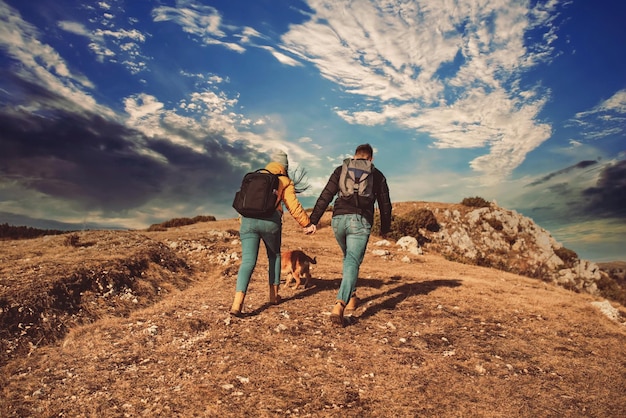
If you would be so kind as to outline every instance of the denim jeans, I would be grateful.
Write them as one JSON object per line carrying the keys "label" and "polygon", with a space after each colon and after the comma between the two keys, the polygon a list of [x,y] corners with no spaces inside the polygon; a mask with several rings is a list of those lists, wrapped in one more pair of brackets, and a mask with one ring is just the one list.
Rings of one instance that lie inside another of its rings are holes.
{"label": "denim jeans", "polygon": [[364,257],[371,230],[371,226],[367,220],[362,216],[358,214],[347,214],[345,215],[337,215],[332,218],[331,224],[337,241],[343,253],[343,264],[342,279],[337,299],[347,303],[354,292],[356,287],[360,265]]}
{"label": "denim jeans", "polygon": [[242,248],[242,260],[237,276],[236,291],[246,292],[250,281],[251,276],[256,265],[261,239],[266,249],[268,260],[268,272],[269,284],[280,285],[280,275],[281,261],[280,254],[281,244],[282,222],[281,212],[276,211],[272,218],[266,219],[261,219],[242,217],[240,228],[240,237]]}

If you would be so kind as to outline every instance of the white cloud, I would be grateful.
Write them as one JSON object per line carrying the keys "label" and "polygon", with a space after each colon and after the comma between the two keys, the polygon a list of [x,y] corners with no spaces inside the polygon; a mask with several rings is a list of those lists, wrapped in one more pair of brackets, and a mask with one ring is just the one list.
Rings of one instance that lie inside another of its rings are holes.
{"label": "white cloud", "polygon": [[244,27],[240,35],[236,35],[240,38],[240,42],[245,43],[250,43],[253,37],[254,38],[265,38],[265,36],[264,36],[255,29],[250,27]]}
{"label": "white cloud", "polygon": [[199,38],[200,42],[206,45],[216,45],[224,47],[238,53],[245,53],[248,47],[260,48],[269,51],[280,63],[290,66],[297,66],[302,65],[298,61],[282,52],[278,51],[272,46],[254,43],[253,39],[259,42],[270,41],[268,37],[251,27],[247,26],[240,27],[223,23],[223,18],[219,11],[213,7],[200,4],[192,0],[177,0],[176,7],[160,6],[153,9],[152,15],[155,22],[165,22],[170,21],[179,25],[185,33],[189,33]]}
{"label": "white cloud", "polygon": [[98,38],[103,38],[108,37],[119,40],[126,39],[130,39],[137,42],[145,42],[145,36],[139,31],[134,29],[128,30],[123,29],[114,31],[112,30],[101,30],[99,29],[94,32],[94,35]]}
{"label": "white cloud", "polygon": [[612,136],[620,135],[626,133],[626,89],[618,91],[609,98],[596,105],[590,110],[577,113],[573,119],[569,121],[569,126],[577,126],[584,138],[588,140],[597,140]]}
{"label": "white cloud", "polygon": [[[177,0],[176,7],[162,6],[156,7],[152,12],[153,18],[155,22],[160,22],[171,21],[179,25],[184,32],[192,34],[200,38],[205,44],[218,44],[227,46],[229,44],[220,40],[228,35],[222,29],[222,18],[218,10],[210,6],[205,6],[189,0]],[[232,49],[234,47],[228,46]]]}
{"label": "white cloud", "polygon": [[[83,75],[72,72],[67,66],[65,61],[53,48],[39,40],[40,32],[32,25],[24,21],[17,11],[4,3],[0,2],[0,47],[5,50],[8,55],[22,65],[16,75],[37,83],[49,90],[57,93],[64,100],[42,103],[29,103],[30,111],[35,111],[42,106],[51,107],[58,106],[70,111],[91,111],[106,117],[112,117],[113,113],[109,109],[99,106],[90,94],[83,91],[94,87],[93,83]],[[76,26],[72,28],[79,30]]]}
{"label": "white cloud", "polygon": [[[473,160],[470,164],[487,182],[496,181],[510,174],[524,159],[527,154],[551,136],[551,128],[537,119],[546,99],[538,99],[537,91],[520,89],[517,81],[520,74],[539,62],[549,58],[555,29],[551,24],[557,1],[530,10],[525,4],[510,0],[499,0],[478,4],[474,1],[462,0],[453,4],[424,0],[399,4],[373,0],[360,2],[320,0],[308,0],[313,12],[310,20],[300,25],[293,25],[283,37],[281,47],[301,60],[314,63],[324,77],[338,84],[347,92],[365,99],[366,108],[337,108],[336,113],[349,122],[367,125],[379,125],[391,122],[403,127],[429,134],[439,148],[469,148],[488,147],[488,153]],[[526,46],[526,34],[530,29],[542,28],[547,33],[540,45]]]}
{"label": "white cloud", "polygon": [[[158,138],[191,149],[195,152],[202,153],[206,152],[204,145],[206,139],[218,135],[226,141],[234,142],[243,140],[253,145],[260,151],[267,151],[273,148],[285,147],[283,141],[284,133],[276,131],[275,127],[259,119],[253,121],[238,113],[233,110],[237,104],[237,98],[229,98],[224,92],[205,90],[190,93],[186,99],[180,101],[176,108],[170,109],[156,97],[146,94],[138,94],[127,97],[124,101],[124,105],[127,116],[126,126],[139,131],[150,138]],[[287,143],[286,147],[293,151],[295,155],[305,155],[305,152],[295,145]],[[260,132],[252,132],[249,127],[262,128]]]}
{"label": "white cloud", "polygon": [[626,114],[626,90],[621,90],[616,93],[610,98],[603,102],[600,107],[603,110],[612,110],[621,113]]}
{"label": "white cloud", "polygon": [[302,64],[298,61],[290,57],[285,54],[278,51],[274,48],[267,46],[262,46],[259,48],[267,50],[281,63],[285,65],[292,66],[302,66]]}
{"label": "white cloud", "polygon": [[65,21],[61,21],[57,24],[61,29],[74,34],[92,39],[97,39],[97,37],[93,34],[82,24],[78,22]]}
{"label": "white cloud", "polygon": [[612,96],[593,108],[592,110],[576,114],[576,118],[583,118],[592,115],[605,112],[614,112],[626,115],[626,89],[617,92]]}
{"label": "white cloud", "polygon": [[[114,29],[114,24],[110,21],[114,16],[105,14],[106,22],[100,23],[108,28],[91,30],[81,23],[69,21],[62,21],[57,24],[61,29],[79,36],[83,36],[91,41],[87,47],[96,55],[98,62],[103,62],[106,60],[112,61],[116,60],[119,55],[123,55],[120,61],[132,74],[136,74],[146,69],[147,65],[140,51],[140,44],[144,43],[146,39],[146,35],[136,29]],[[107,7],[100,6],[108,11]]]}

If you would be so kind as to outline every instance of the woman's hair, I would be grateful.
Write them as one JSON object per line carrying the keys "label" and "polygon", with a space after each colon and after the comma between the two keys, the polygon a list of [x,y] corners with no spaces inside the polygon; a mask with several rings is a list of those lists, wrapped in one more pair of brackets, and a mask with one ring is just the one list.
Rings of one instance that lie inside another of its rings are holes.
{"label": "woman's hair", "polygon": [[293,172],[287,174],[289,178],[291,178],[294,184],[295,190],[297,194],[301,193],[309,189],[310,185],[306,181],[307,174],[306,170],[298,166]]}

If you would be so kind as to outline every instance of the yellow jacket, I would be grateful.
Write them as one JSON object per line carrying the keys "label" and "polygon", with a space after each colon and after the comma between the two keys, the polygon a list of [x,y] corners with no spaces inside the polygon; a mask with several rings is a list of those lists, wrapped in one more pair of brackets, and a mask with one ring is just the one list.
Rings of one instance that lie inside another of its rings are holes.
{"label": "yellow jacket", "polygon": [[279,175],[279,187],[277,201],[278,210],[283,214],[283,205],[278,203],[282,202],[296,221],[303,227],[308,227],[311,223],[308,215],[304,210],[296,195],[294,182],[287,176],[285,168],[280,164],[275,162],[271,162],[264,168],[273,173]]}

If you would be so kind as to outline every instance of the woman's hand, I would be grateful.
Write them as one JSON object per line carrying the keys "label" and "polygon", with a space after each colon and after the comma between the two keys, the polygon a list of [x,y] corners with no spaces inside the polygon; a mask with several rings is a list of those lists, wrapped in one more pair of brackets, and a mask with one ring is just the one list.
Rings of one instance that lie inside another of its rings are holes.
{"label": "woman's hand", "polygon": [[307,227],[304,228],[304,233],[307,235],[314,234],[316,231],[316,225],[312,224]]}

